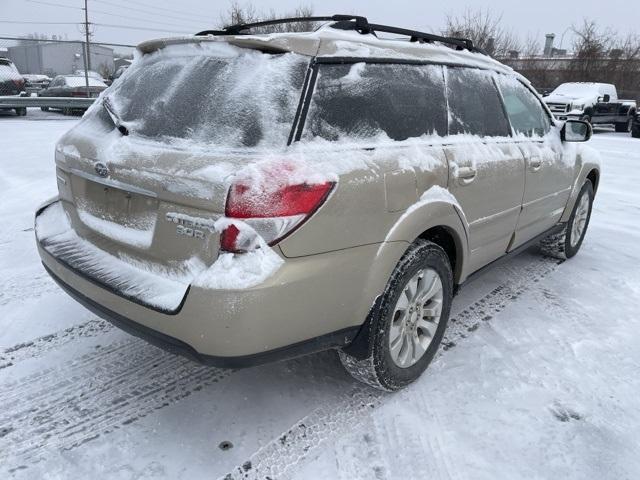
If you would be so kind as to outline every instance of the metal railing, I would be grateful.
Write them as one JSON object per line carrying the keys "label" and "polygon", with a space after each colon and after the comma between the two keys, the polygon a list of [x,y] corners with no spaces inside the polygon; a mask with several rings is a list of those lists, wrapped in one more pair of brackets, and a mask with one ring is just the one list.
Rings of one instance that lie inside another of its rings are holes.
{"label": "metal railing", "polygon": [[96,98],[62,97],[47,97],[25,96],[21,97],[17,96],[0,96],[0,108],[4,108],[8,109],[32,107],[70,109],[86,109],[92,105]]}

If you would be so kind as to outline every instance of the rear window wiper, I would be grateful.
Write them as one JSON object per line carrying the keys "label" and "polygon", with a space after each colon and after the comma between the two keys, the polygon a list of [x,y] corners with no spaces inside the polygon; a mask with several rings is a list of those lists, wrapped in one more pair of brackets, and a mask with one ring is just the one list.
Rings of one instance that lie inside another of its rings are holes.
{"label": "rear window wiper", "polygon": [[129,135],[129,131],[127,127],[123,125],[122,121],[119,116],[115,110],[108,97],[105,96],[102,101],[103,106],[109,115],[112,121],[120,133],[124,136]]}

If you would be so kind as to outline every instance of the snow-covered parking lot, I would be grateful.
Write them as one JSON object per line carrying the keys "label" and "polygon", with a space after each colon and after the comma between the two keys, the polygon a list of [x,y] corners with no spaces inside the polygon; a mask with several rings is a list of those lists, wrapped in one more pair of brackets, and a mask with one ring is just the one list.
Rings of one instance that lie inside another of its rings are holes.
{"label": "snow-covered parking lot", "polygon": [[204,367],[164,352],[110,326],[67,297],[46,274],[37,255],[32,227],[34,209],[56,191],[53,155],[55,140],[79,119],[31,109],[27,118],[0,114],[0,478],[199,479],[203,478],[396,479],[640,479],[640,166],[640,140],[601,129],[590,142],[603,156],[603,174],[586,240],[578,256],[561,264],[532,250],[488,272],[463,288],[455,300],[445,348],[418,382],[398,394],[383,394],[356,382],[343,371],[333,352],[237,371]]}

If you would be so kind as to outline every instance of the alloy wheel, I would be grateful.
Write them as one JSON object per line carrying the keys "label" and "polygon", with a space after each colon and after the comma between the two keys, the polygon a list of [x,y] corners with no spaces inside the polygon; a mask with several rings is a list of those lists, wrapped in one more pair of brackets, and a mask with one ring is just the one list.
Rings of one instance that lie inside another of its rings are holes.
{"label": "alloy wheel", "polygon": [[441,279],[435,270],[431,268],[426,268],[417,272],[407,283],[403,289],[394,308],[389,335],[389,345],[391,357],[395,364],[401,368],[408,368],[415,364],[424,356],[436,333],[441,316],[443,299],[443,287]]}

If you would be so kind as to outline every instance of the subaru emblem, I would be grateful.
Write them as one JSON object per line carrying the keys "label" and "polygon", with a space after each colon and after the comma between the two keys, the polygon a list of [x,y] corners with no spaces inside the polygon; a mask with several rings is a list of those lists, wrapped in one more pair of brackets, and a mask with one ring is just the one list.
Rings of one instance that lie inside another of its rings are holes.
{"label": "subaru emblem", "polygon": [[107,177],[109,174],[109,170],[107,166],[103,163],[101,162],[96,162],[94,166],[96,173],[101,177]]}

